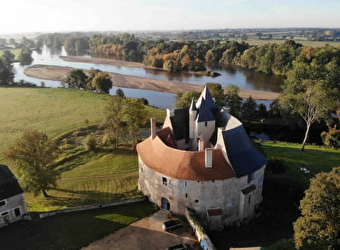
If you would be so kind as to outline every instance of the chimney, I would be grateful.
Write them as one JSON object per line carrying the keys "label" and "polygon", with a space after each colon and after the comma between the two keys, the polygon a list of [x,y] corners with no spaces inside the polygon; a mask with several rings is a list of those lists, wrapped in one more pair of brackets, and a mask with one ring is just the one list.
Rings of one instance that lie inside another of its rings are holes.
{"label": "chimney", "polygon": [[205,151],[205,167],[208,168],[212,168],[212,161],[213,155],[212,157],[213,148],[206,148]]}
{"label": "chimney", "polygon": [[204,151],[205,147],[204,145],[205,145],[204,139],[199,139],[198,147],[198,151]]}
{"label": "chimney", "polygon": [[154,139],[156,136],[156,119],[154,118],[150,118],[151,130],[151,139]]}

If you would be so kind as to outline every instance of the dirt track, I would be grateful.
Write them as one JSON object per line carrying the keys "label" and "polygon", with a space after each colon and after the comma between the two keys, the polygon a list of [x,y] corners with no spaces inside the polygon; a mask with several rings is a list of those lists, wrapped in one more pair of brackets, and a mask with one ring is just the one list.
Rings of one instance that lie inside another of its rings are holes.
{"label": "dirt track", "polygon": [[183,243],[191,245],[193,249],[200,249],[197,239],[193,236],[191,226],[185,223],[183,227],[175,230],[171,233],[163,231],[161,227],[163,222],[169,220],[167,211],[160,210],[151,216],[136,222],[100,240],[96,241],[85,247],[81,250],[105,250],[109,249],[112,250],[116,249],[125,250],[152,250],[167,249],[169,246]]}

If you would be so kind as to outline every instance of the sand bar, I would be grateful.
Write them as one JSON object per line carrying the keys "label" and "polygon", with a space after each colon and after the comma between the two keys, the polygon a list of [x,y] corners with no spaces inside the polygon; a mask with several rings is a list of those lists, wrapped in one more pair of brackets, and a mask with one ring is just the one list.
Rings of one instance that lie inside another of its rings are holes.
{"label": "sand bar", "polygon": [[[203,88],[203,86],[179,82],[167,81],[148,78],[124,75],[116,73],[108,73],[110,76],[115,87],[129,88],[149,90],[172,93],[192,91],[196,91],[200,92]],[[74,68],[68,67],[42,65],[35,65],[25,69],[24,73],[28,76],[41,79],[61,81],[65,81],[67,74]],[[60,57],[64,60],[76,62],[82,62],[98,64],[103,64],[128,67],[145,67],[142,63],[108,59],[79,57]],[[254,99],[261,100],[276,100],[280,94],[268,91],[263,91],[247,89],[241,89],[239,95],[243,98],[247,98],[251,95]],[[85,73],[90,71],[84,70]]]}

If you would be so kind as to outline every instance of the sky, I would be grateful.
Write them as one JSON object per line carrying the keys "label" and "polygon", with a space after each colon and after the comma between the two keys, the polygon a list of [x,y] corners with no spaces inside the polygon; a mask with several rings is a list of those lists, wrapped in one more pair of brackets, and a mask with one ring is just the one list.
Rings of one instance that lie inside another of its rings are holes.
{"label": "sky", "polygon": [[173,30],[209,29],[240,28],[279,28],[304,27],[340,28],[340,0],[335,0],[8,0],[1,3],[0,26],[0,33],[47,32],[88,31],[112,31]]}

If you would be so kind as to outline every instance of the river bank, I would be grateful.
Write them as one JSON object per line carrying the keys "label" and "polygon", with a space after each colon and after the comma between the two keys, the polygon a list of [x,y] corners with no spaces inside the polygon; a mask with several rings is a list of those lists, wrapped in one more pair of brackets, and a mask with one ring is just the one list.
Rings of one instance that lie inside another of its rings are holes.
{"label": "river bank", "polygon": [[[172,93],[192,91],[201,91],[203,87],[202,85],[198,85],[179,82],[159,80],[150,78],[132,76],[115,73],[108,73],[112,80],[113,86],[125,88],[130,88],[164,92]],[[25,69],[24,73],[28,76],[41,79],[60,81],[65,81],[67,74],[74,68],[68,67],[41,65],[35,65]],[[144,68],[144,65],[141,63],[117,60],[97,58],[77,57],[67,57],[63,56],[60,58],[66,61],[99,64],[103,64],[116,66],[140,68]],[[250,96],[255,99],[260,100],[274,100],[278,98],[279,94],[273,92],[248,89],[241,89],[239,95],[244,99]],[[86,69],[84,72],[88,72]]]}

